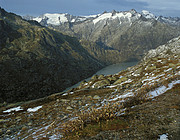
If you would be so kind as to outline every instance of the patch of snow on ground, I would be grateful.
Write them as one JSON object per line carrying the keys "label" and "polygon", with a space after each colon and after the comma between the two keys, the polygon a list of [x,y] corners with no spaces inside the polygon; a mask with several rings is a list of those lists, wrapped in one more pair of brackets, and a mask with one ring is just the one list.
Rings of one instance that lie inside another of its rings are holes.
{"label": "patch of snow on ground", "polygon": [[160,135],[160,138],[157,140],[168,140],[168,138],[167,134],[162,134],[164,135]]}
{"label": "patch of snow on ground", "polygon": [[64,94],[61,95],[64,96],[68,95],[68,93],[64,93]]}
{"label": "patch of snow on ground", "polygon": [[139,74],[132,73],[132,76],[136,76],[134,77],[141,75]]}
{"label": "patch of snow on ground", "polygon": [[29,108],[26,110],[29,112],[35,112],[39,110],[39,109],[43,107],[41,106],[37,106],[39,107]]}
{"label": "patch of snow on ground", "polygon": [[149,75],[150,74],[146,73],[145,76]]}
{"label": "patch of snow on ground", "polygon": [[124,77],[125,76],[120,76],[119,79]]}
{"label": "patch of snow on ground", "polygon": [[158,77],[150,77],[147,79],[142,80],[142,83],[149,81],[152,81]]}
{"label": "patch of snow on ground", "polygon": [[107,86],[107,88],[113,88],[118,86],[116,85],[110,85],[112,86]]}
{"label": "patch of snow on ground", "polygon": [[133,96],[134,94],[131,92],[129,92],[123,95],[117,95],[117,97],[113,99],[108,100],[110,101],[115,101],[121,98],[121,99]]}
{"label": "patch of snow on ground", "polygon": [[11,108],[5,111],[2,112],[4,113],[9,113],[13,111],[17,111],[24,110],[19,106],[17,107]]}
{"label": "patch of snow on ground", "polygon": [[180,75],[180,71],[179,71],[174,75]]}
{"label": "patch of snow on ground", "polygon": [[171,71],[173,69],[171,68],[168,69],[163,71],[166,72]]}
{"label": "patch of snow on ground", "polygon": [[89,84],[87,83],[84,84],[85,86]]}
{"label": "patch of snow on ground", "polygon": [[166,86],[162,86],[153,91],[152,91],[148,93],[151,97],[149,98],[153,98],[160,95],[164,93],[168,90],[172,89],[175,84],[179,84],[180,82],[180,80],[176,80],[178,81],[173,81],[173,82],[168,84],[168,89]]}
{"label": "patch of snow on ground", "polygon": [[95,88],[96,83],[95,83],[90,87]]}
{"label": "patch of snow on ground", "polygon": [[162,62],[162,60],[157,60],[157,62]]}
{"label": "patch of snow on ground", "polygon": [[122,83],[122,84],[129,83],[133,82],[133,80],[129,79],[128,80]]}

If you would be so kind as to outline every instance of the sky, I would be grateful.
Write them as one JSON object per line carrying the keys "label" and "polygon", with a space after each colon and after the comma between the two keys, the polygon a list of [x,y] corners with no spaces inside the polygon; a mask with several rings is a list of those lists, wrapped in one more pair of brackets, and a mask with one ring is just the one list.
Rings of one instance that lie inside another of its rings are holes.
{"label": "sky", "polygon": [[14,14],[23,15],[28,15],[37,16],[41,15],[45,13],[68,13],[72,15],[79,15],[83,16],[98,14],[102,13],[105,11],[111,12],[112,10],[121,11],[128,11],[132,9],[134,9],[139,12],[143,10],[147,10],[157,16],[161,16],[159,15],[165,16],[180,17],[180,0],[0,0],[0,7],[5,9],[6,11],[16,13]]}

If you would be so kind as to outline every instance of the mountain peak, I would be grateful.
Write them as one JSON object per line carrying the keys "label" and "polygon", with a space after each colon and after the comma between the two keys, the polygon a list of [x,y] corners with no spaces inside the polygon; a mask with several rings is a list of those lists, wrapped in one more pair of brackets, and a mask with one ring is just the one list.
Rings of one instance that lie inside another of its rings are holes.
{"label": "mountain peak", "polygon": [[156,18],[157,17],[150,12],[146,10],[142,10],[142,12],[141,12],[143,16],[147,18],[148,19],[152,18]]}
{"label": "mountain peak", "polygon": [[138,12],[134,9],[131,9],[129,12],[133,14],[136,14]]}

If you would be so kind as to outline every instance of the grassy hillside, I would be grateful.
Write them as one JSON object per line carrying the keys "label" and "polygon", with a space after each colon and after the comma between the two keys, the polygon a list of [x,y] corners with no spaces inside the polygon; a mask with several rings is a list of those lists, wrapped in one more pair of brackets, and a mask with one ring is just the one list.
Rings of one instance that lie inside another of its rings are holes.
{"label": "grassy hillside", "polygon": [[0,102],[15,102],[24,100],[35,99],[49,95],[53,93],[59,92],[81,80],[89,76],[102,67],[103,65],[94,58],[84,49],[76,38],[68,36],[58,32],[42,26],[38,23],[34,21],[28,21],[24,20],[19,16],[12,13],[7,12],[2,9],[0,9],[0,74],[1,79],[0,82]]}
{"label": "grassy hillside", "polygon": [[149,51],[142,61],[136,65],[113,75],[95,75],[88,81],[82,82],[79,87],[65,92],[54,94],[45,98],[32,101],[1,106],[0,110],[0,114],[2,118],[0,121],[0,138],[5,139],[13,139],[17,138],[24,139],[80,139],[84,140],[101,139],[116,139],[130,140],[139,139],[157,139],[163,136],[169,139],[179,139],[179,121],[180,105],[179,106],[180,95],[180,37],[179,37],[161,46],[154,50]]}

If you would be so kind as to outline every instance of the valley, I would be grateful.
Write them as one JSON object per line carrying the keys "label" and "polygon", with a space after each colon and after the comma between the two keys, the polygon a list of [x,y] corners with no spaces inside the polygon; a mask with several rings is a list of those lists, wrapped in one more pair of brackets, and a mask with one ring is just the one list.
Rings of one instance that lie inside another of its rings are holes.
{"label": "valley", "polygon": [[23,103],[11,104],[9,106],[1,107],[1,137],[5,139],[14,139],[18,138],[23,139],[94,139],[99,139],[103,138],[110,139],[132,139],[136,138],[143,139],[157,139],[161,136],[167,136],[171,139],[179,139],[179,128],[178,124],[179,114],[179,107],[180,61],[180,51],[179,46],[180,36],[159,47],[155,50],[150,50],[140,63],[118,73],[111,75],[95,75],[87,82],[82,82],[78,87],[65,92],[57,93],[44,98]]}
{"label": "valley", "polygon": [[[0,8],[0,118],[0,139],[8,140],[11,139],[21,139],[25,140],[34,139],[42,140],[69,139],[95,140],[102,139],[130,140],[137,139],[161,139],[165,138],[175,140],[180,138],[179,117],[180,109],[180,19],[171,17],[156,16],[145,10],[138,12],[134,9],[127,11],[120,11],[105,12],[101,14],[86,16],[75,16],[63,13],[59,14],[53,14],[47,13],[36,17],[30,16],[22,17]],[[81,82],[74,86],[77,82]]]}

